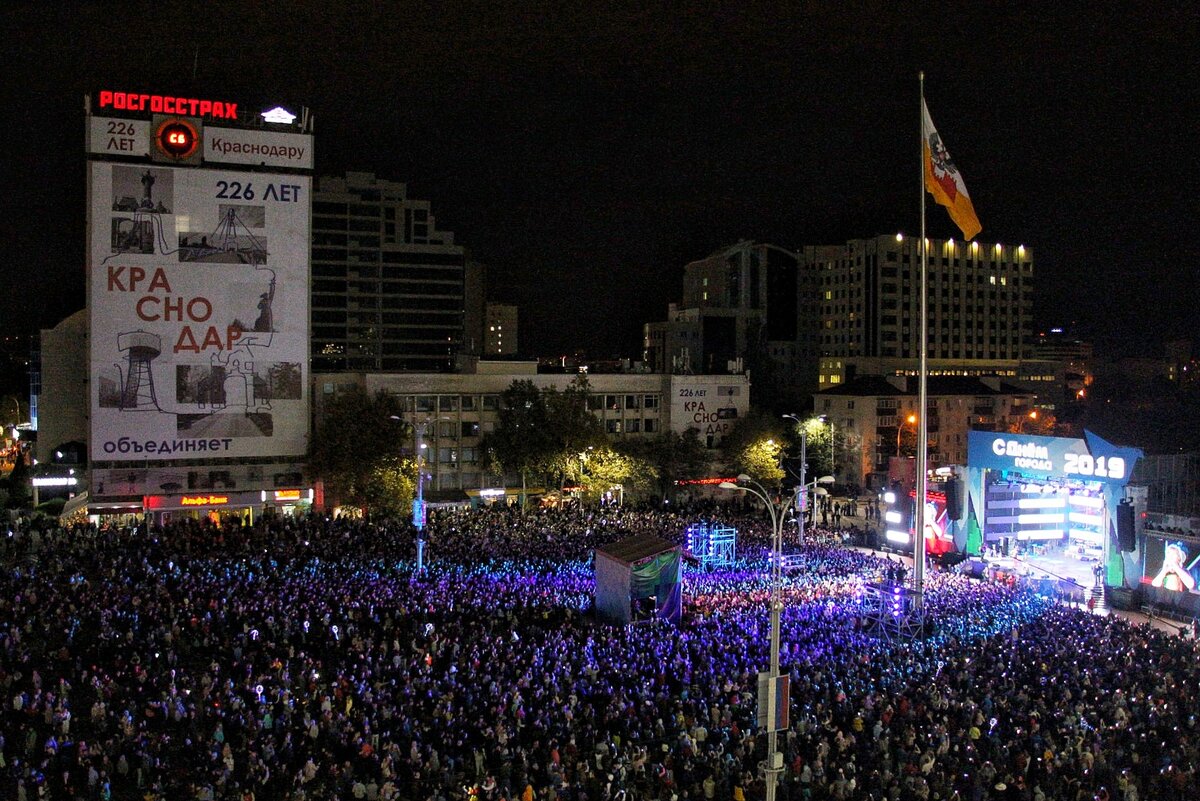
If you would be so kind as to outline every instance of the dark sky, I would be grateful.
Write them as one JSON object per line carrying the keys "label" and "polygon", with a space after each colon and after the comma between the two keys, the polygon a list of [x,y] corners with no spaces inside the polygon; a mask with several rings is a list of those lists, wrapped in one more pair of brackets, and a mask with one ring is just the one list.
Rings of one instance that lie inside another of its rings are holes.
{"label": "dark sky", "polygon": [[[411,196],[431,200],[438,222],[491,268],[492,296],[521,305],[523,346],[544,354],[586,347],[593,355],[637,353],[642,322],[665,318],[667,302],[678,299],[683,264],[744,237],[792,248],[918,228],[918,71],[924,69],[931,115],[966,181],[988,242],[1022,243],[1035,250],[1039,325],[1075,321],[1100,342],[1144,344],[1191,334],[1197,327],[1200,86],[1200,16],[1187,4],[1159,4],[1135,17],[1073,2],[1031,12],[1016,4],[646,4],[498,2],[482,3],[329,3],[44,3],[0,12],[4,28],[2,205],[8,291],[0,293],[4,332],[51,324],[83,304],[84,218],[83,94],[106,88],[309,106],[316,116],[318,173],[364,170],[408,183]],[[941,208],[929,205],[930,236],[959,236]]]}

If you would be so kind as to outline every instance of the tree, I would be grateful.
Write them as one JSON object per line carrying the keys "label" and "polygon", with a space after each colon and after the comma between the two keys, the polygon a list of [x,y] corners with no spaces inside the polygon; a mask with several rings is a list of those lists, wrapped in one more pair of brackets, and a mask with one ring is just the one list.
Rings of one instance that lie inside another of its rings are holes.
{"label": "tree", "polygon": [[1008,433],[1023,434],[1052,437],[1057,435],[1057,421],[1054,415],[1038,409],[1034,409],[1010,422],[1006,429]]}
{"label": "tree", "polygon": [[361,494],[373,516],[388,518],[404,516],[411,512],[416,486],[415,482],[417,466],[414,459],[389,457],[377,463],[366,477]]}
{"label": "tree", "polygon": [[653,471],[656,478],[658,492],[661,498],[672,497],[676,479],[705,477],[709,469],[708,454],[700,440],[700,431],[695,428],[688,428],[682,433],[665,431],[648,440],[633,440],[621,443],[617,446],[619,450],[647,464]]}
{"label": "tree", "polygon": [[722,441],[721,446],[727,460],[735,471],[746,474],[765,485],[778,485],[785,475],[780,466],[784,430],[783,421],[767,412],[752,410],[746,417],[742,418],[729,434]]}
{"label": "tree", "polygon": [[552,448],[560,453],[577,454],[590,447],[599,447],[607,444],[607,438],[601,421],[588,408],[588,400],[591,394],[591,387],[586,375],[578,374],[568,387],[560,392],[554,386],[545,391],[546,425]]}
{"label": "tree", "polygon": [[413,497],[393,496],[405,486],[396,472],[407,475],[407,481],[415,487],[415,462],[405,454],[405,445],[411,438],[411,427],[403,422],[401,405],[398,397],[381,391],[372,396],[361,387],[353,386],[328,400],[314,435],[309,464],[311,475],[324,481],[327,493],[338,503],[348,503],[374,511],[402,509]]}
{"label": "tree", "polygon": [[606,492],[615,487],[621,487],[623,493],[632,496],[648,495],[654,488],[658,477],[657,469],[651,464],[633,455],[625,449],[617,450],[607,445],[583,451],[564,460],[564,477],[581,487],[585,502],[595,503]]}
{"label": "tree", "polygon": [[517,380],[501,393],[501,407],[496,429],[485,437],[481,445],[485,455],[485,466],[495,472],[515,472],[521,476],[523,497],[531,477],[542,475],[553,460],[556,450],[549,424],[546,400],[542,392],[530,380]]}

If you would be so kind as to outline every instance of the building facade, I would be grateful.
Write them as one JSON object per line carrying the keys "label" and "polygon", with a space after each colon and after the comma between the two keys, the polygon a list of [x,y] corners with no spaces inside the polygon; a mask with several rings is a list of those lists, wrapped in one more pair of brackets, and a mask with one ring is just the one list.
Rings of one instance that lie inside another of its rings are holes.
{"label": "building facade", "polygon": [[519,351],[518,326],[518,306],[510,304],[486,303],[484,334],[484,356],[515,356]]}
{"label": "building facade", "polygon": [[[222,514],[244,519],[268,502],[301,497],[310,426],[309,314],[313,140],[310,114],[240,103],[102,91],[86,101],[85,150],[87,159],[86,320],[87,366],[82,387],[64,386],[60,397],[67,407],[81,390],[87,420],[89,513]],[[67,356],[43,346],[43,370],[71,361],[74,343],[59,342]],[[44,385],[43,426],[50,426],[49,396]]]}
{"label": "building facade", "polygon": [[[429,201],[409,198],[406,184],[379,179],[369,172],[349,172],[343,177],[318,178],[312,206],[312,363],[314,371],[441,371],[453,369],[456,357],[473,338],[466,330],[467,252],[455,243],[453,233],[438,229]],[[483,292],[471,293],[481,303]]]}
{"label": "building facade", "polygon": [[[682,304],[670,306],[668,320],[644,326],[644,358],[653,369],[666,372],[714,372],[749,369],[758,374],[756,385],[767,379],[811,393],[866,375],[902,375],[915,373],[918,351],[920,247],[916,238],[893,235],[851,240],[838,246],[806,246],[798,252],[744,241],[685,266]],[[928,264],[929,367],[932,375],[993,376],[1039,388],[1058,389],[1068,371],[1062,364],[1037,357],[1029,349],[1032,330],[1033,256],[1025,246],[929,239]]]}
{"label": "building facade", "polygon": [[[457,492],[503,485],[505,477],[483,472],[481,447],[483,437],[494,430],[499,420],[500,395],[516,381],[529,380],[538,388],[566,390],[577,375],[564,373],[538,373],[535,362],[478,361],[473,372],[435,373],[316,374],[314,396],[318,421],[325,401],[356,383],[372,394],[383,391],[400,397],[413,436],[422,429],[430,475],[429,491],[451,495]],[[603,423],[605,432],[613,439],[652,437],[666,431],[681,433],[694,427],[707,447],[714,448],[749,409],[749,383],[744,375],[671,375],[647,373],[588,374],[590,389],[589,408]]]}
{"label": "building facade", "polygon": [[[848,241],[845,245],[807,247],[802,250],[803,269],[808,272],[814,294],[806,296],[820,353],[819,390],[867,374],[890,374],[903,365],[912,368],[919,354],[921,248],[919,238],[898,234]],[[1022,245],[927,239],[928,357],[931,371],[962,371],[959,375],[999,374],[1016,379],[1032,333],[1034,265],[1032,252]]]}
{"label": "building facade", "polygon": [[68,442],[86,442],[88,438],[87,391],[88,359],[88,320],[86,310],[80,310],[51,329],[45,329],[40,332],[41,350],[44,360],[40,366],[40,402],[43,406],[44,414],[39,430],[35,455],[38,463],[47,464],[55,462],[55,451]]}
{"label": "building facade", "polygon": [[[867,486],[880,486],[881,476],[886,476],[892,459],[914,455],[920,416],[917,379],[904,376],[863,376],[817,393],[814,397],[815,413],[826,417],[833,426],[834,440],[841,457],[838,461],[838,480]],[[930,467],[966,464],[969,430],[1004,431],[1020,427],[1034,408],[1035,393],[996,378],[935,376],[928,379],[926,424]]]}
{"label": "building facade", "polygon": [[683,303],[670,305],[667,320],[644,325],[644,361],[656,372],[706,374],[736,372],[761,365],[761,360],[769,359],[785,381],[796,381],[795,371],[808,361],[798,358],[803,352],[802,318],[798,313],[800,294],[797,254],[773,245],[743,241],[684,266]]}

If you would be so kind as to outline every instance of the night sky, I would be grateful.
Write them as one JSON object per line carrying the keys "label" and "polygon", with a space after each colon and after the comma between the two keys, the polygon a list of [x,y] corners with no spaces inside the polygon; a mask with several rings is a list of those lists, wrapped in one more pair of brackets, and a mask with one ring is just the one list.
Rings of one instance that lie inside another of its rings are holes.
{"label": "night sky", "polygon": [[[808,4],[803,12],[784,4],[430,3],[72,3],[33,4],[4,10],[3,209],[8,290],[0,294],[3,333],[53,324],[83,304],[84,222],[83,95],[103,88],[310,107],[316,117],[318,173],[363,170],[408,183],[411,197],[431,200],[438,223],[490,268],[492,297],[521,305],[523,350],[546,354],[586,348],[593,356],[638,354],[642,322],[665,319],[667,302],[679,299],[683,264],[745,237],[790,248],[918,229],[918,70],[925,70],[929,111],[965,180],[984,228],[979,239],[1033,247],[1040,293],[1035,312],[1039,326],[1075,322],[1102,346],[1149,349],[1164,339],[1188,336],[1197,328],[1200,86],[1200,16],[1187,4],[1156,4],[1141,16],[1119,16],[1089,4],[1033,12],[1011,3],[965,13],[957,4],[914,11],[906,3]],[[929,204],[930,236],[960,236],[942,209]]]}

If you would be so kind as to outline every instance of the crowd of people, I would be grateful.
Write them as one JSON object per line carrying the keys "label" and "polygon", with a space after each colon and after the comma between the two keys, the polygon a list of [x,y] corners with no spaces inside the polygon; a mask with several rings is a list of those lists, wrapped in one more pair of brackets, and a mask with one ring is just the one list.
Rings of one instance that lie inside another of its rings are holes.
{"label": "crowd of people", "polygon": [[[757,678],[768,662],[766,550],[771,534],[760,513],[723,519],[738,530],[738,564],[713,570],[684,569],[684,620],[614,628],[594,619],[592,549],[643,532],[681,543],[693,517],[656,511],[498,510],[438,512],[426,527],[426,570],[417,575],[411,527],[318,517],[260,520],[249,526],[183,520],[161,527],[16,530],[5,541],[0,589],[0,799],[314,799],[529,801],[742,801],[763,796],[765,744],[756,720]],[[1193,641],[1052,602],[1023,589],[936,571],[928,576],[926,636],[914,639],[882,636],[865,622],[863,588],[895,574],[895,561],[843,545],[839,530],[818,527],[800,544],[785,578],[781,662],[791,679],[791,723],[779,739],[785,758],[780,798],[946,801],[1177,798],[1198,782],[1200,660]]]}

